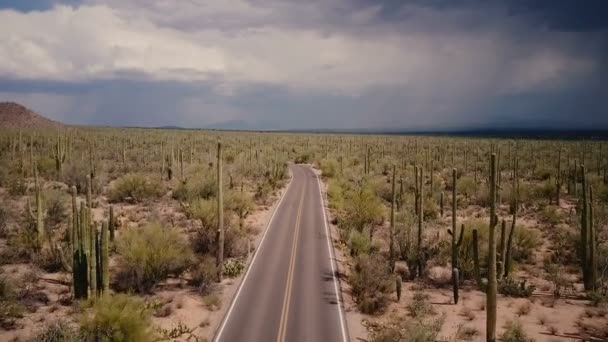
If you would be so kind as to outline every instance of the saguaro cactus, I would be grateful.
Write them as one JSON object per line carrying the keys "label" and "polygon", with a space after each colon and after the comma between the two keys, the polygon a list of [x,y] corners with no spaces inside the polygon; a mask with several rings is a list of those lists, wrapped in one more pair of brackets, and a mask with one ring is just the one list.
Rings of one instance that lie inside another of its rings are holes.
{"label": "saguaro cactus", "polygon": [[223,277],[224,237],[223,207],[223,200],[222,177],[222,144],[218,140],[217,149],[217,184],[218,188],[217,193],[217,216],[218,214],[217,239],[218,244],[217,253],[217,258],[216,262],[217,266],[217,270],[218,282],[221,282]]}
{"label": "saguaro cactus", "polygon": [[454,267],[452,270],[453,287],[453,291],[454,303],[457,304],[459,299],[459,289],[458,285],[459,281],[459,273],[458,268]]}
{"label": "saguaro cactus", "polygon": [[34,223],[35,221],[38,242],[41,243],[44,239],[45,232],[44,221],[45,212],[44,211],[42,201],[41,187],[39,181],[37,168],[35,165],[34,169],[35,191],[35,200],[36,210],[35,214],[31,206],[30,201],[27,202],[28,206],[28,211],[31,219]]}
{"label": "saguaro cactus", "polygon": [[514,234],[516,228],[517,220],[517,214],[519,206],[519,169],[518,171],[519,160],[517,157],[517,151],[514,164],[513,174],[512,189],[513,197],[511,205],[512,217],[511,228],[508,236],[505,254],[505,256],[503,259],[503,266],[504,270],[503,275],[506,278],[509,274],[511,266],[511,260],[512,246]]}
{"label": "saguaro cactus", "polygon": [[100,295],[106,292],[109,288],[109,263],[108,240],[108,222],[102,222],[102,228],[101,233],[98,245],[99,246],[98,257],[99,262],[98,266],[99,274],[99,284],[102,286],[98,286],[98,291]]}
{"label": "saguaro cactus", "polygon": [[418,273],[418,277],[422,277],[423,270],[422,239],[422,232],[424,220],[424,205],[423,174],[423,169],[421,166],[419,169],[419,175],[420,179],[416,181],[419,182],[418,191],[419,192],[418,199],[419,202],[418,207],[418,220],[417,243],[417,259]]}
{"label": "saguaro cactus", "polygon": [[61,174],[63,163],[65,162],[66,156],[65,148],[61,141],[61,136],[59,135],[57,139],[55,154],[54,159],[55,157],[56,171]]}
{"label": "saguaro cactus", "polygon": [[114,211],[113,206],[110,206],[109,211],[109,218],[108,222],[109,234],[109,238],[110,242],[114,242],[115,238],[115,233],[116,223],[114,215]]}
{"label": "saguaro cactus", "polygon": [[496,319],[497,309],[496,304],[497,288],[496,265],[496,252],[495,229],[498,220],[496,214],[496,194],[497,190],[496,155],[492,153],[490,161],[490,215],[488,253],[488,285],[486,297],[487,301],[486,308],[487,312],[486,325],[486,340],[489,342],[494,342],[496,339]]}
{"label": "saguaro cactus", "polygon": [[451,236],[451,242],[452,252],[451,256],[452,268],[457,272],[452,272],[452,280],[454,295],[454,303],[457,304],[458,302],[458,289],[459,285],[458,272],[458,259],[459,249],[462,243],[464,234],[464,224],[461,228],[460,235],[457,240],[456,233],[457,235],[457,218],[456,213],[457,209],[456,186],[456,179],[457,171],[454,167],[452,174],[452,229],[448,229],[448,232]]}
{"label": "saguaro cactus", "polygon": [[395,264],[394,251],[394,246],[393,237],[395,229],[395,217],[396,195],[396,167],[397,166],[393,165],[392,174],[392,182],[391,187],[392,185],[391,210],[390,222],[389,237],[389,267],[391,271],[394,271]]}
{"label": "saguaro cactus", "polygon": [[592,188],[590,187],[586,178],[586,170],[584,166],[581,166],[582,196],[582,200],[580,205],[581,215],[581,239],[580,243],[581,247],[581,263],[583,274],[583,278],[584,286],[586,291],[594,291],[597,283],[597,266],[596,243],[596,239],[594,226],[593,207],[593,195]]}

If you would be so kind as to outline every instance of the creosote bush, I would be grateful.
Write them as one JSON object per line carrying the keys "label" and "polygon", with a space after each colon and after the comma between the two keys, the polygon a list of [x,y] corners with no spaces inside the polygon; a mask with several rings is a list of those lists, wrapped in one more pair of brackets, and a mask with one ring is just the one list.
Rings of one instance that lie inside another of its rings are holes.
{"label": "creosote bush", "polygon": [[116,181],[108,195],[110,202],[123,202],[136,203],[152,199],[162,197],[164,190],[162,185],[158,180],[138,174],[127,174]]}
{"label": "creosote bush", "polygon": [[86,340],[96,341],[119,342],[125,341],[136,342],[146,342],[154,340],[154,336],[151,328],[150,311],[141,299],[125,294],[117,294],[113,295],[106,295],[96,300],[89,303],[90,308],[85,311],[80,321],[81,333]]}
{"label": "creosote bush", "polygon": [[158,224],[150,224],[140,229],[131,229],[123,232],[117,242],[117,250],[120,255],[119,272],[117,276],[119,282],[118,287],[125,290],[135,289],[139,292],[149,292],[157,284],[172,275],[179,275],[190,266],[193,259],[189,245],[185,242],[176,230],[166,229]]}

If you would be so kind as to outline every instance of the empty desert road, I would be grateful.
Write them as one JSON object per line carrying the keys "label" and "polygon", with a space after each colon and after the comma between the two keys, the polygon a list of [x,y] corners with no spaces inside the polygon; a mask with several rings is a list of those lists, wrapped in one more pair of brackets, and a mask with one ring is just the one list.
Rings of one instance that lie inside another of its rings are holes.
{"label": "empty desert road", "polygon": [[326,223],[319,183],[315,174],[308,166],[298,165],[289,165],[294,178],[276,210],[253,258],[252,264],[245,276],[215,336],[215,342],[238,342],[242,341],[261,342],[347,341],[347,334],[338,293],[337,281],[334,276],[334,261]]}

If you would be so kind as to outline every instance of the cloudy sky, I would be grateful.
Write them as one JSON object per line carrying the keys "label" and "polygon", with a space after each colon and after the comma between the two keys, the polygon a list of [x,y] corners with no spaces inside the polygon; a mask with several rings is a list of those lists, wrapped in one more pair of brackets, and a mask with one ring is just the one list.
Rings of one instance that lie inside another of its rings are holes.
{"label": "cloudy sky", "polygon": [[167,126],[272,129],[381,129],[402,130],[495,127],[608,128],[608,1],[598,0],[443,0],[13,0],[0,0],[0,101],[18,101],[47,116],[67,123],[122,126]]}

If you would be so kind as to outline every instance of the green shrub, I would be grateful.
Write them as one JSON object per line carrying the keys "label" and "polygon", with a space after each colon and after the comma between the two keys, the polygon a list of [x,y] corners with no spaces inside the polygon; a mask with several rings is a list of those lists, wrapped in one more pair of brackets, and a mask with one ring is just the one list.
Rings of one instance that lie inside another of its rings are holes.
{"label": "green shrub", "polygon": [[349,241],[351,252],[351,256],[355,257],[356,256],[368,254],[372,251],[372,244],[370,240],[367,232],[359,232],[355,230],[351,230]]}
{"label": "green shrub", "polygon": [[57,190],[49,190],[44,192],[43,196],[44,206],[46,208],[45,227],[52,229],[61,223],[65,222],[68,217],[67,209],[66,205],[66,201],[69,197],[64,192]]}
{"label": "green shrub", "polygon": [[372,314],[382,311],[387,305],[389,301],[389,294],[394,292],[394,280],[389,272],[387,260],[379,254],[369,255],[361,255],[356,259],[353,271],[349,277],[349,281],[352,288],[352,293],[359,309],[366,314]]}
{"label": "green shrub", "polygon": [[110,342],[121,342],[125,341],[134,342],[145,342],[152,341],[154,337],[151,330],[150,311],[141,299],[124,294],[117,294],[115,295],[106,295],[92,302],[91,308],[84,313],[81,319],[80,324],[82,335],[88,340],[98,340]]}
{"label": "green shrub", "polygon": [[344,227],[362,232],[366,228],[372,228],[383,218],[384,210],[382,203],[375,193],[367,186],[366,186],[358,190],[349,191],[346,196],[345,207],[346,212],[342,223]]}
{"label": "green shrub", "polygon": [[423,206],[424,213],[424,217],[425,221],[434,220],[438,218],[439,216],[439,209],[440,209],[437,201],[436,201],[431,197],[427,197],[424,202],[424,208]]}
{"label": "green shrub", "polygon": [[562,218],[561,214],[558,207],[552,205],[548,205],[543,208],[542,212],[542,216],[544,220],[552,226],[555,226],[561,222]]}
{"label": "green shrub", "polygon": [[124,202],[135,203],[147,200],[161,197],[164,192],[163,186],[158,180],[154,180],[138,174],[127,174],[116,181],[109,193],[109,198],[110,202]]}
{"label": "green shrub", "polygon": [[190,284],[198,288],[199,292],[202,294],[207,294],[212,284],[217,278],[217,273],[216,260],[209,256],[205,256],[199,261],[191,272],[191,277]]}
{"label": "green shrub", "polygon": [[477,185],[473,177],[465,176],[463,176],[457,180],[457,187],[458,191],[466,197],[469,198],[475,194],[476,194]]}
{"label": "green shrub", "polygon": [[319,165],[322,173],[322,176],[328,178],[333,178],[338,174],[339,170],[339,166],[337,161],[332,159],[325,159],[320,161]]}
{"label": "green shrub", "polygon": [[504,334],[503,332],[502,336],[503,342],[530,342],[535,340],[530,338],[526,335],[525,331],[522,326],[518,321],[509,321],[505,326]]}
{"label": "green shrub", "polygon": [[171,275],[178,275],[188,268],[192,260],[192,253],[187,243],[183,240],[178,231],[170,229],[165,229],[158,224],[150,224],[140,229],[133,229],[123,232],[120,239],[117,239],[117,251],[121,255],[119,278],[121,283],[119,287],[126,289],[134,288],[141,292],[148,292],[157,284]]}
{"label": "green shrub", "polygon": [[208,176],[196,177],[190,179],[186,182],[180,182],[177,188],[173,192],[173,198],[180,201],[187,202],[197,199],[209,199],[216,196],[217,192],[217,183],[214,177]]}
{"label": "green shrub", "polygon": [[330,208],[338,210],[342,210],[344,206],[344,191],[342,186],[340,182],[335,180],[330,180],[328,186],[327,195]]}
{"label": "green shrub", "polygon": [[235,213],[239,220],[239,227],[244,227],[244,220],[248,215],[254,211],[255,206],[251,197],[247,193],[239,191],[229,191],[225,199],[224,206],[229,210]]}
{"label": "green shrub", "polygon": [[533,194],[535,200],[540,201],[551,201],[555,196],[556,189],[555,186],[555,181],[551,179],[546,180],[533,186],[532,194]]}

